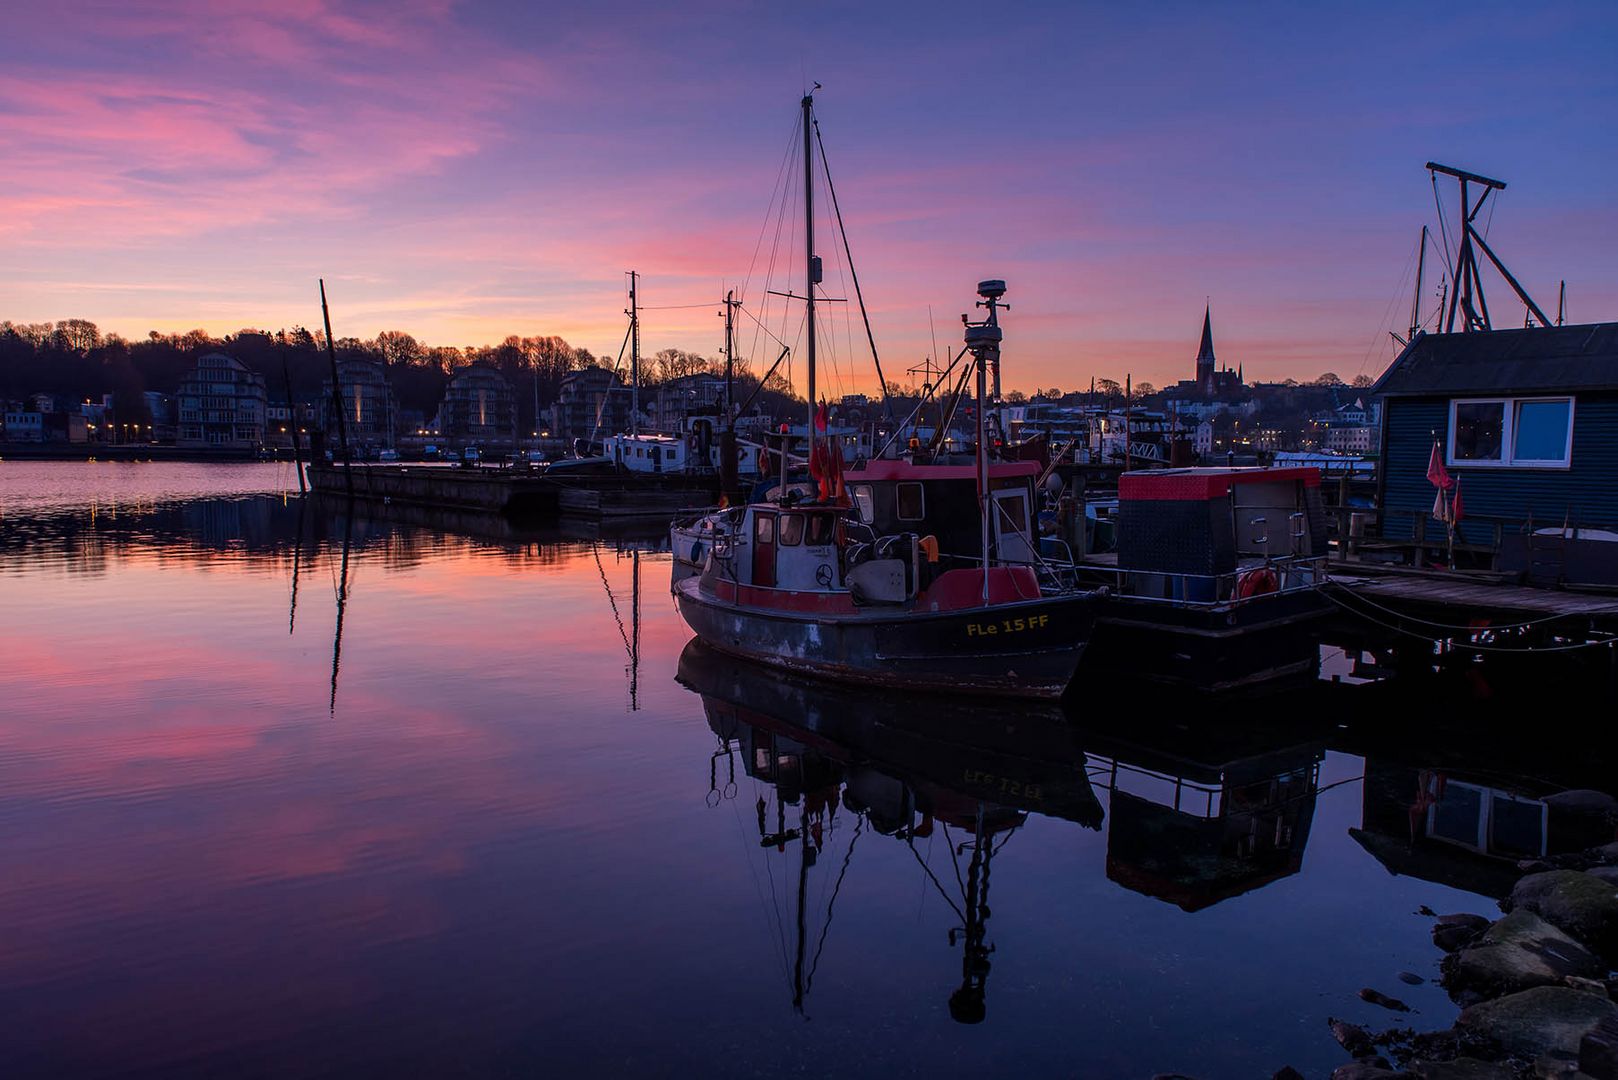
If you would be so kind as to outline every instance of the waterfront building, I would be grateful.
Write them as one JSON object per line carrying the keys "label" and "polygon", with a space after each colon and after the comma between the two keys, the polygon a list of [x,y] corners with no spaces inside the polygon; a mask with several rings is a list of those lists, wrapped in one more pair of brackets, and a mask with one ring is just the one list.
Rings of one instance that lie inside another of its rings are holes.
{"label": "waterfront building", "polygon": [[554,436],[567,440],[582,439],[597,441],[604,436],[627,431],[630,426],[630,392],[615,373],[605,368],[592,366],[567,373],[562,380],[558,400],[551,407],[551,430]]}
{"label": "waterfront building", "polygon": [[510,382],[497,368],[485,362],[475,362],[453,372],[434,426],[439,433],[452,444],[512,444],[516,423],[516,402]]}
{"label": "waterfront building", "polygon": [[[396,403],[380,363],[360,358],[351,358],[338,363],[338,377],[341,387],[344,426],[350,445],[356,448],[391,446],[393,441],[393,418],[396,414]],[[329,445],[337,446],[340,438],[338,422],[333,409],[334,397],[330,380],[324,382],[322,400],[322,425]]]}
{"label": "waterfront building", "polygon": [[10,442],[42,442],[44,435],[44,414],[36,410],[17,406],[6,410],[4,414],[4,438]]}
{"label": "waterfront building", "polygon": [[257,450],[263,443],[267,398],[265,378],[224,353],[209,353],[199,358],[196,368],[181,381],[176,396],[178,418],[177,443],[180,447],[244,450]]}
{"label": "waterfront building", "polygon": [[1558,532],[1565,523],[1585,530],[1618,527],[1618,523],[1618,323],[1419,335],[1402,351],[1371,390],[1383,402],[1379,495],[1384,539],[1412,540],[1419,528],[1426,538],[1445,537],[1447,527],[1431,517],[1437,490],[1427,476],[1435,445],[1449,475],[1459,482],[1463,507],[1458,529],[1461,542],[1493,545],[1498,525],[1507,536],[1523,536],[1528,524]]}
{"label": "waterfront building", "polygon": [[1362,425],[1341,425],[1335,424],[1325,429],[1320,440],[1323,449],[1340,453],[1359,454],[1371,453],[1378,448],[1379,436],[1379,428]]}
{"label": "waterfront building", "polygon": [[672,432],[680,430],[684,419],[693,413],[716,415],[722,411],[725,399],[725,378],[705,371],[670,380],[657,389],[652,403],[654,423],[659,430]]}

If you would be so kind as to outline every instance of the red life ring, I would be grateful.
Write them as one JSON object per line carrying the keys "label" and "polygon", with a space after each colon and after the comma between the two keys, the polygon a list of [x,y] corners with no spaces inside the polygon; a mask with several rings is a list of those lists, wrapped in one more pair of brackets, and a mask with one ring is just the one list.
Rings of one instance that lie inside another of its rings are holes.
{"label": "red life ring", "polygon": [[1279,579],[1274,570],[1266,566],[1261,566],[1248,571],[1238,577],[1236,585],[1236,596],[1243,599],[1278,591],[1279,587]]}

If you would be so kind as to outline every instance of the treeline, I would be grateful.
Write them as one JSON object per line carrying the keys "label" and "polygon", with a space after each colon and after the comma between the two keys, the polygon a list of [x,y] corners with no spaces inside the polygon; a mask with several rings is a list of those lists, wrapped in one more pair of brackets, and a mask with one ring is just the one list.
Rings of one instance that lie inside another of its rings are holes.
{"label": "treeline", "polygon": [[[324,335],[300,326],[273,332],[249,328],[217,338],[201,330],[167,335],[154,331],[135,341],[101,331],[89,320],[69,319],[54,323],[0,323],[0,401],[20,400],[37,393],[51,393],[79,401],[112,395],[116,415],[132,422],[150,422],[143,394],[149,390],[171,395],[203,354],[217,351],[228,354],[265,377],[272,403],[286,399],[288,379],[294,401],[316,400],[331,372]],[[592,365],[610,367],[616,358],[601,358],[556,336],[508,337],[498,345],[459,348],[424,344],[408,333],[386,330],[373,339],[339,338],[334,343],[338,360],[361,359],[384,363],[400,409],[434,415],[453,370],[476,361],[490,363],[512,383],[522,426],[533,423],[535,399],[542,410],[555,400],[566,373]],[[642,387],[654,387],[662,381],[704,371],[722,372],[722,360],[667,348],[642,360]],[[783,379],[773,378],[765,396],[777,400],[788,391]],[[756,382],[740,369],[738,394],[749,392]],[[627,361],[619,373],[627,379]]]}

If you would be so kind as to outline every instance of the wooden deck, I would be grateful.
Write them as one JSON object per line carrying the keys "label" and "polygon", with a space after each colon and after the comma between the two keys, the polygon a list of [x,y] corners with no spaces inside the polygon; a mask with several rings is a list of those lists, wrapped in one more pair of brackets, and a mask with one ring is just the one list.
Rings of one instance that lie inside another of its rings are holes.
{"label": "wooden deck", "polygon": [[1441,608],[1460,613],[1510,612],[1514,617],[1546,617],[1555,616],[1605,618],[1618,617],[1618,597],[1510,584],[1453,574],[1359,575],[1338,565],[1334,566],[1329,589],[1351,593],[1397,611],[1407,608]]}

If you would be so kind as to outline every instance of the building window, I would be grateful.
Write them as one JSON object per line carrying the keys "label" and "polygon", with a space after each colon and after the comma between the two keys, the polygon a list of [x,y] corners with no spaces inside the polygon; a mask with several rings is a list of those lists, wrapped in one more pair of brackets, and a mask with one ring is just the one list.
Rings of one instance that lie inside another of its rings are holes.
{"label": "building window", "polygon": [[1449,465],[1540,468],[1564,468],[1570,465],[1574,404],[1571,397],[1553,398],[1514,398],[1451,401],[1448,458]]}
{"label": "building window", "polygon": [[897,513],[898,519],[906,521],[918,521],[924,518],[924,504],[923,485],[918,482],[901,482],[896,485]]}

